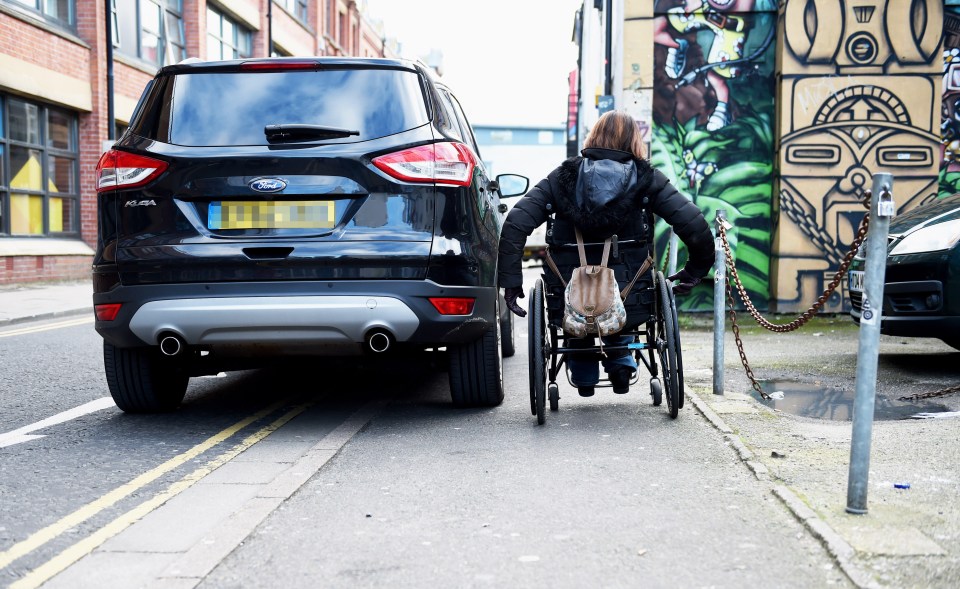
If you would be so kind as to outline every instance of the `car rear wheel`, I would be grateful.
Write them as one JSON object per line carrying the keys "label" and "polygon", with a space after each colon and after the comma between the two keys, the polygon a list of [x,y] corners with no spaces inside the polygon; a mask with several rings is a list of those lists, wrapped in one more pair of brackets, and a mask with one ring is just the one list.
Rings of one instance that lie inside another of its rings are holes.
{"label": "car rear wheel", "polygon": [[185,394],[189,380],[189,376],[180,362],[161,356],[158,350],[151,348],[118,348],[104,341],[104,366],[108,387],[115,402],[120,409],[129,413],[147,413],[172,411],[179,406]]}
{"label": "car rear wheel", "polygon": [[458,406],[496,406],[502,403],[504,396],[503,389],[501,347],[501,333],[498,304],[497,314],[498,320],[494,322],[494,328],[487,331],[481,338],[476,341],[449,347],[450,368],[449,373],[449,383],[453,403]]}

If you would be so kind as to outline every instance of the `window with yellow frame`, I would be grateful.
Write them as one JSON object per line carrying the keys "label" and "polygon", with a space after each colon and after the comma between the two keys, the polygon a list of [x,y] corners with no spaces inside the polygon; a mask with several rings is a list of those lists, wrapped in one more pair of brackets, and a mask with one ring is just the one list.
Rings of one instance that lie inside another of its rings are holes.
{"label": "window with yellow frame", "polygon": [[75,235],[79,233],[78,221],[79,203],[77,116],[68,111],[13,97],[0,95],[0,235],[19,236]]}

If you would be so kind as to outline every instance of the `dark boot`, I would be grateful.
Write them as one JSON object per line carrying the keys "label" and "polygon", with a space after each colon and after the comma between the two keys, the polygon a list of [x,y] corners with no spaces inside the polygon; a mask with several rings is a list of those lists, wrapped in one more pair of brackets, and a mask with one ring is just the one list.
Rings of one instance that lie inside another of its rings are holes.
{"label": "dark boot", "polygon": [[594,395],[595,391],[594,386],[582,386],[578,388],[578,392],[581,397],[590,397]]}
{"label": "dark boot", "polygon": [[627,367],[617,367],[607,374],[612,385],[614,394],[624,394],[629,391],[630,381],[634,371]]}

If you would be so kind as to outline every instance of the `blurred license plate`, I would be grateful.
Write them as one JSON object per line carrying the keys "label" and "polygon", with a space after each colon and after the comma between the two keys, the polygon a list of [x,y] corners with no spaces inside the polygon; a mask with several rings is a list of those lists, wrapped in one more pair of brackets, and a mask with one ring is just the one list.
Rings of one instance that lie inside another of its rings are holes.
{"label": "blurred license plate", "polygon": [[210,203],[208,210],[208,228],[214,230],[241,229],[326,229],[333,228],[335,207],[333,201],[277,201],[273,202],[253,201],[215,201]]}
{"label": "blurred license plate", "polygon": [[850,291],[858,292],[862,292],[864,288],[864,271],[850,271],[848,275],[848,287]]}

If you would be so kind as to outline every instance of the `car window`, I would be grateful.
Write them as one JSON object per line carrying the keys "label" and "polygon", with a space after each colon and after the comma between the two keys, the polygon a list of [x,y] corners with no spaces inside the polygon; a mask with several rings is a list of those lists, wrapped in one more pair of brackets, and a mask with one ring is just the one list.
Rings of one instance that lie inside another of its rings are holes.
{"label": "car window", "polygon": [[263,129],[268,125],[306,124],[359,131],[359,135],[333,140],[339,143],[363,141],[391,135],[426,124],[428,120],[423,93],[418,74],[408,71],[372,68],[368,69],[326,69],[318,71],[212,72],[185,73],[175,76],[171,99],[163,104],[155,139],[168,143],[189,146],[269,145]]}
{"label": "car window", "polygon": [[440,97],[441,108],[444,112],[448,125],[445,129],[448,133],[458,140],[463,141],[464,137],[463,131],[461,130],[459,121],[456,114],[450,95],[442,88],[438,88],[438,93]]}
{"label": "car window", "polygon": [[473,131],[456,97],[451,94],[450,99],[462,129],[463,130],[464,140],[475,152],[479,158],[480,153]]}

